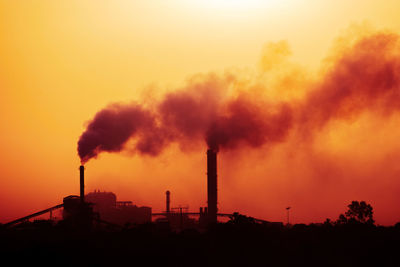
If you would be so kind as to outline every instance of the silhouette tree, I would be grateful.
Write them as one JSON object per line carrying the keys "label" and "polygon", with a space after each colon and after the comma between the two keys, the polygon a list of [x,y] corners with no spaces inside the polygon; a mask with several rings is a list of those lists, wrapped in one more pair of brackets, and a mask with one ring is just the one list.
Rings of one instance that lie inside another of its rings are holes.
{"label": "silhouette tree", "polygon": [[328,218],[327,218],[323,224],[325,227],[332,227],[334,222],[332,222],[332,220]]}
{"label": "silhouette tree", "polygon": [[341,214],[338,219],[336,223],[339,224],[359,223],[364,224],[374,224],[373,213],[373,209],[371,205],[366,203],[365,201],[357,202],[359,201],[352,201],[352,203],[348,205],[348,210],[345,214]]}

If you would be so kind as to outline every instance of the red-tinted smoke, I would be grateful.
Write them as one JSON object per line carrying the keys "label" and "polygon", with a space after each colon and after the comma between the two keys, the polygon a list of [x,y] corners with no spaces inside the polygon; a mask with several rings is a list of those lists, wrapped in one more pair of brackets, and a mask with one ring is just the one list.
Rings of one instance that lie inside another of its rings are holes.
{"label": "red-tinted smoke", "polygon": [[314,127],[322,127],[332,119],[350,119],[367,109],[374,109],[380,112],[391,112],[400,108],[400,47],[399,36],[394,34],[380,33],[365,38],[359,41],[353,46],[342,54],[330,70],[316,88],[307,97],[302,105],[301,116],[298,124],[305,124],[308,130],[314,130]]}
{"label": "red-tinted smoke", "polygon": [[216,117],[206,132],[206,140],[209,147],[218,151],[220,148],[225,150],[234,149],[242,145],[246,145],[252,147],[259,147],[267,143],[279,142],[285,139],[292,125],[292,113],[289,105],[280,105],[277,111],[272,112],[268,106],[258,106],[248,100],[238,98],[228,103],[226,113]]}
{"label": "red-tinted smoke", "polygon": [[139,139],[136,145],[137,150],[143,153],[154,154],[158,154],[163,145],[163,140],[157,137],[161,134],[156,126],[155,118],[150,112],[137,105],[118,105],[114,104],[102,110],[96,114],[94,119],[89,124],[86,130],[81,136],[78,142],[78,153],[83,164],[103,151],[110,152],[120,152],[131,137],[137,135]]}
{"label": "red-tinted smoke", "polygon": [[224,87],[232,86],[233,80],[218,82],[215,76],[190,84],[183,90],[167,94],[155,108],[147,109],[139,105],[114,105],[106,108],[98,113],[82,135],[78,143],[78,153],[83,163],[103,152],[119,152],[124,148],[129,139],[135,138],[137,152],[157,156],[170,142],[192,142],[204,139],[210,148],[226,150],[233,149],[243,146],[260,147],[266,144],[283,142],[292,129],[300,130],[302,134],[306,133],[310,136],[332,119],[350,119],[367,109],[374,109],[383,113],[390,113],[400,108],[400,47],[399,38],[396,34],[380,33],[362,39],[342,53],[323,77],[300,103],[274,103],[270,100],[264,101],[241,94],[228,98],[223,96]]}

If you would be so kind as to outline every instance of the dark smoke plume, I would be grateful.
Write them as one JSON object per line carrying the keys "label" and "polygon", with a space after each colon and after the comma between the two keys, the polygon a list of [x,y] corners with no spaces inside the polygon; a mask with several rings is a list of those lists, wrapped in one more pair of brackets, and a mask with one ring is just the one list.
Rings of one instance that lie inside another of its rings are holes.
{"label": "dark smoke plume", "polygon": [[226,114],[217,116],[206,132],[206,141],[209,147],[216,150],[223,149],[234,149],[241,145],[247,145],[251,147],[259,147],[267,143],[283,141],[291,127],[292,119],[292,115],[290,107],[286,105],[281,105],[276,112],[268,112],[268,107],[257,107],[254,103],[244,100],[238,98],[228,104],[227,110]]}
{"label": "dark smoke plume", "polygon": [[[250,94],[242,93],[232,96],[225,93],[229,88],[237,86],[234,78],[218,78],[214,74],[202,80],[189,82],[188,86],[182,90],[168,94],[152,109],[137,105],[112,105],[97,113],[80,138],[78,144],[78,153],[83,163],[103,152],[120,152],[131,138],[135,141],[135,150],[142,154],[157,155],[171,142],[179,143],[205,141],[210,148],[224,150],[235,149],[243,146],[260,147],[266,144],[283,142],[292,129],[311,136],[331,120],[353,118],[366,110],[374,109],[385,115],[400,109],[400,45],[399,38],[396,34],[379,33],[362,39],[346,50],[335,60],[331,67],[303,100],[292,103],[277,103],[270,99],[258,99]],[[241,90],[247,88],[236,88]]]}
{"label": "dark smoke plume", "polygon": [[152,135],[157,135],[158,129],[155,124],[155,119],[153,114],[137,105],[118,105],[114,104],[98,112],[93,120],[89,124],[86,130],[81,136],[78,142],[78,153],[83,164],[90,159],[97,156],[100,152],[118,152],[122,150],[129,139],[133,136],[138,135],[139,139],[137,143],[137,149],[143,153],[154,154],[158,154],[163,145],[161,140],[152,137]]}

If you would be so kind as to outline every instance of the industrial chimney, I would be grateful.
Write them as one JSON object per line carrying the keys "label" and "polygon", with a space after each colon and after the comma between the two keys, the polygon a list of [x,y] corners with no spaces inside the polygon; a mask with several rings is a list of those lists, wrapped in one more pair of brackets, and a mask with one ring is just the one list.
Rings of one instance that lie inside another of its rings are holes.
{"label": "industrial chimney", "polygon": [[83,204],[84,201],[84,170],[85,170],[83,165],[81,165],[79,169],[80,169],[80,199]]}
{"label": "industrial chimney", "polygon": [[218,212],[217,205],[217,152],[211,149],[207,149],[207,193],[208,215],[208,222],[211,223],[216,223],[217,221],[217,210]]}
{"label": "industrial chimney", "polygon": [[170,191],[166,191],[166,213],[169,214],[170,212]]}

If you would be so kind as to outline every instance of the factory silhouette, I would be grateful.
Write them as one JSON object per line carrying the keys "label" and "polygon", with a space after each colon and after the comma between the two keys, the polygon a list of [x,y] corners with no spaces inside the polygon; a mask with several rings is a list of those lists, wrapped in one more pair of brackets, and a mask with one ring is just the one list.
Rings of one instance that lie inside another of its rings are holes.
{"label": "factory silhouette", "polygon": [[[80,195],[71,195],[63,198],[63,203],[7,223],[0,226],[0,257],[17,265],[31,265],[35,263],[45,266],[86,266],[121,266],[146,264],[152,266],[309,266],[400,266],[398,254],[400,247],[400,223],[388,227],[378,226],[374,223],[372,206],[364,202],[353,201],[348,212],[340,215],[337,221],[327,220],[323,223],[305,225],[301,224],[290,225],[288,216],[288,223],[267,221],[236,213],[228,214],[219,212],[218,191],[218,179],[217,150],[208,148],[207,153],[207,207],[199,207],[198,212],[189,211],[186,207],[173,207],[171,191],[165,190],[165,210],[155,214],[150,207],[138,207],[131,201],[119,201],[114,193],[96,190],[85,194],[85,168],[82,164],[79,168]],[[55,210],[62,210],[62,220],[52,220],[52,215]],[[50,220],[38,219],[44,214],[50,214]],[[286,207],[287,217],[291,207]]]}
{"label": "factory silhouette", "polygon": [[[372,207],[364,202],[353,201],[349,208],[354,207],[335,221],[328,220],[324,223],[307,225],[303,224],[292,225],[261,220],[237,213],[229,214],[220,213],[218,208],[217,151],[208,148],[207,155],[207,207],[199,207],[199,212],[192,212],[184,207],[172,207],[171,202],[171,192],[166,190],[165,201],[165,211],[153,214],[151,207],[138,207],[131,201],[119,201],[114,193],[96,190],[85,194],[85,169],[83,165],[79,167],[80,196],[72,195],[63,198],[63,203],[7,223],[0,226],[0,254],[5,262],[10,260],[15,266],[38,264],[42,266],[115,266],[140,265],[144,263],[148,266],[329,266],[399,266],[400,261],[397,255],[400,248],[400,223],[389,227],[376,226],[372,217]],[[51,220],[53,211],[62,209],[62,219],[57,222]],[[50,213],[50,220],[34,219],[46,213]],[[352,211],[366,211],[357,214]]]}
{"label": "factory silhouette", "polygon": [[[7,227],[17,225],[44,214],[49,213],[51,220],[53,211],[62,209],[62,223],[71,227],[89,229],[95,226],[98,227],[102,225],[118,227],[148,223],[155,223],[176,230],[181,230],[189,228],[204,229],[211,225],[216,224],[220,217],[231,218],[238,213],[231,214],[219,213],[218,210],[217,151],[213,149],[208,149],[206,154],[207,156],[207,206],[199,208],[198,212],[190,212],[187,207],[171,207],[171,192],[166,190],[166,196],[165,211],[158,213],[153,213],[151,207],[139,207],[134,205],[132,201],[117,201],[117,196],[111,192],[102,192],[98,190],[85,194],[85,168],[82,164],[79,169],[80,196],[72,195],[64,197],[63,203],[38,212],[12,221],[3,225]],[[254,219],[259,222],[275,224],[283,224],[269,222],[262,220]]]}

